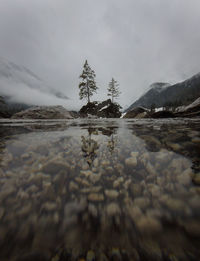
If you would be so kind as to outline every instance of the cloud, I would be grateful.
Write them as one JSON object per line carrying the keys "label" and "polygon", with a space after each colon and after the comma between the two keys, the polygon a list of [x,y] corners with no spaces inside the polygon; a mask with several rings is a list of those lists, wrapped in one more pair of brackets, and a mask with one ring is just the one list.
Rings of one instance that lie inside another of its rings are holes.
{"label": "cloud", "polygon": [[26,85],[22,83],[9,83],[9,86],[7,80],[3,85],[1,80],[1,95],[9,96],[10,101],[15,102],[24,103],[30,105],[36,105],[40,106],[45,105],[61,105],[65,107],[70,110],[76,110],[76,108],[75,101],[71,99],[65,100],[67,99],[61,99],[54,96],[53,94],[47,93],[37,89],[33,89]]}
{"label": "cloud", "polygon": [[[0,0],[0,55],[6,58],[29,68],[56,90],[64,92],[67,96],[72,98],[78,110],[83,103],[79,101],[78,90],[79,77],[85,59],[88,59],[89,65],[96,71],[99,93],[92,98],[101,100],[106,98],[108,82],[114,77],[120,83],[121,95],[119,101],[124,107],[128,106],[145,91],[152,82],[161,81],[173,83],[187,78],[200,71],[200,35],[198,31],[200,20],[200,2],[196,0],[176,0],[170,1],[150,0],[100,0],[72,0],[18,0],[12,1]],[[52,102],[50,98],[44,95],[40,101],[45,103]]]}

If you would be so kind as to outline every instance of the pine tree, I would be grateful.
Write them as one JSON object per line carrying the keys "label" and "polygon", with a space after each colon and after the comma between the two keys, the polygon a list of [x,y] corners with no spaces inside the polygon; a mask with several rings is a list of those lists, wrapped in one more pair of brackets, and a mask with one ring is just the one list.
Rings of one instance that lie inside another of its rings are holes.
{"label": "pine tree", "polygon": [[79,95],[81,100],[83,99],[87,99],[88,103],[90,103],[90,98],[93,94],[95,92],[96,94],[96,90],[99,88],[96,86],[95,77],[96,77],[95,73],[90,67],[88,64],[87,59],[83,67],[83,71],[80,77],[82,80],[79,85],[79,90],[80,88]]}
{"label": "pine tree", "polygon": [[111,96],[112,102],[112,103],[114,102],[114,98],[118,98],[121,92],[119,91],[118,87],[119,85],[116,80],[115,81],[113,77],[110,83],[109,82],[108,91],[108,96]]}

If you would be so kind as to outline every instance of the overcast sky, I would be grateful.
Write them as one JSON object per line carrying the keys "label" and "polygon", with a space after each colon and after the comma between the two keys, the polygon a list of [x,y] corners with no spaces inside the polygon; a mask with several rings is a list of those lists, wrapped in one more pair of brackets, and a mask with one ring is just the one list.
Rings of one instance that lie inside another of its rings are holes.
{"label": "overcast sky", "polygon": [[200,71],[200,34],[199,30],[200,20],[200,0],[194,0],[63,0],[0,0],[0,56],[19,64],[26,66],[54,88],[66,94],[71,100],[70,105],[75,109],[80,109],[80,104],[78,93],[78,87],[79,79],[85,59],[96,73],[96,79],[99,89],[98,94],[92,97],[93,100],[107,99],[107,84],[113,76],[120,84],[121,95],[118,102],[125,108],[137,99],[153,82],[160,81],[174,83],[185,79]]}

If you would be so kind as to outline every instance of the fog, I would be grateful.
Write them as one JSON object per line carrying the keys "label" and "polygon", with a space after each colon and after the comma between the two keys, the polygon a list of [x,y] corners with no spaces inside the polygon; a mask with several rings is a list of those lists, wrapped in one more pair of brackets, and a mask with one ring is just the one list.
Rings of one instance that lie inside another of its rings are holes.
{"label": "fog", "polygon": [[17,92],[15,86],[4,87],[0,86],[0,91],[7,92],[12,95],[13,99],[20,101],[26,100],[33,104],[37,103],[46,105],[61,104],[71,109],[78,109],[87,101],[80,101],[78,86],[85,58],[96,73],[96,81],[99,88],[98,93],[92,97],[92,100],[101,100],[107,98],[107,90],[108,84],[112,77],[118,81],[121,93],[118,102],[125,108],[127,107],[144,93],[153,82],[160,81],[174,83],[186,79],[200,71],[200,36],[199,32],[200,16],[200,2],[196,0],[123,0],[55,0],[0,0],[0,56],[28,68],[45,81],[50,86],[66,95],[71,99],[67,100],[59,99],[50,94],[28,88],[22,85],[18,85]]}

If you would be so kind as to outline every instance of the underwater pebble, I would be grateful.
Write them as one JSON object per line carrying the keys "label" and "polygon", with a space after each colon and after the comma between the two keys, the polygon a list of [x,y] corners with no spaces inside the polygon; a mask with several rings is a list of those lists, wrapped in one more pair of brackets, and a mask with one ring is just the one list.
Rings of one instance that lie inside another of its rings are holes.
{"label": "underwater pebble", "polygon": [[183,223],[183,225],[187,233],[191,235],[191,236],[198,237],[200,236],[200,225],[199,221],[193,220],[195,221],[190,220],[190,221]]}
{"label": "underwater pebble", "polygon": [[133,151],[132,153],[131,151],[131,157],[136,157],[136,159],[139,155],[139,152],[137,152]]}
{"label": "underwater pebble", "polygon": [[191,170],[189,169],[190,170],[185,170],[182,174],[177,177],[178,183],[179,181],[182,185],[186,186],[190,184],[191,183],[191,179],[190,174],[191,174]]}
{"label": "underwater pebble", "polygon": [[55,159],[54,161],[50,161],[43,165],[41,169],[42,172],[49,174],[56,174],[60,172],[61,171],[67,172],[68,168],[69,170],[69,165],[63,162],[57,162]]}
{"label": "underwater pebble", "polygon": [[151,184],[150,188],[149,186],[149,191],[153,197],[159,197],[161,193],[161,190],[159,186],[154,184]]}
{"label": "underwater pebble", "polygon": [[128,206],[128,210],[129,214],[131,217],[133,221],[134,221],[140,218],[143,214],[140,208],[137,206],[131,205],[133,206]]}
{"label": "underwater pebble", "polygon": [[85,176],[86,178],[90,176],[91,175],[93,175],[92,171],[88,170],[86,170],[82,171],[84,170],[80,171],[80,174]]}
{"label": "underwater pebble", "polygon": [[193,178],[194,179],[192,179],[195,184],[200,185],[200,173],[196,173]]}
{"label": "underwater pebble", "polygon": [[96,206],[90,203],[88,206],[88,210],[90,214],[94,217],[97,217],[98,215],[98,211],[96,207]]}
{"label": "underwater pebble", "polygon": [[150,200],[148,198],[142,197],[138,197],[140,198],[136,198],[134,201],[134,205],[135,205],[142,209],[146,209],[149,205],[150,204]]}
{"label": "underwater pebble", "polygon": [[8,183],[4,184],[1,189],[0,197],[0,201],[3,200],[8,197],[12,194],[16,192],[16,188],[13,184],[9,183],[9,180]]}
{"label": "underwater pebble", "polygon": [[122,259],[120,252],[118,248],[112,248],[110,255],[111,256],[111,260],[121,261]]}
{"label": "underwater pebble", "polygon": [[107,211],[108,216],[114,216],[120,213],[121,212],[120,209],[119,205],[116,203],[112,203],[108,204],[106,208],[106,213]]}
{"label": "underwater pebble", "polygon": [[119,195],[119,192],[115,190],[105,190],[105,194],[108,198],[112,199],[116,199]]}
{"label": "underwater pebble", "polygon": [[131,183],[129,189],[130,187],[130,191],[134,198],[137,197],[141,196],[142,192],[142,188],[140,184],[135,183]]}
{"label": "underwater pebble", "polygon": [[69,186],[69,190],[70,192],[75,191],[76,191],[80,188],[79,187],[75,182],[71,181],[70,180]]}
{"label": "underwater pebble", "polygon": [[52,202],[46,202],[46,203],[42,205],[42,209],[46,210],[47,211],[54,211],[57,207],[56,203]]}
{"label": "underwater pebble", "polygon": [[101,176],[101,174],[94,174],[93,172],[93,174],[89,176],[89,180],[94,184],[98,182],[100,180]]}
{"label": "underwater pebble", "polygon": [[96,158],[93,163],[93,164],[96,169],[99,165],[99,161],[98,158]]}
{"label": "underwater pebble", "polygon": [[185,202],[182,201],[178,199],[168,198],[170,199],[168,199],[164,202],[168,208],[174,212],[180,212],[184,211],[185,206]]}
{"label": "underwater pebble", "polygon": [[142,240],[140,240],[139,244],[142,252],[145,257],[146,260],[151,260],[160,261],[164,260],[162,258],[162,252],[160,247],[157,241],[152,239],[152,240],[147,238],[146,240],[145,238]]}
{"label": "underwater pebble", "polygon": [[95,261],[95,255],[94,251],[90,250],[87,252],[86,261]]}
{"label": "underwater pebble", "polygon": [[126,159],[125,162],[126,165],[132,167],[136,167],[137,165],[137,158],[135,157],[130,157]]}
{"label": "underwater pebble", "polygon": [[104,195],[99,193],[100,194],[96,193],[92,193],[88,195],[88,200],[91,201],[98,202],[99,201],[103,201],[104,199]]}
{"label": "underwater pebble", "polygon": [[151,235],[155,233],[160,233],[162,230],[162,226],[158,219],[152,217],[146,216],[141,216],[140,218],[136,220],[136,226],[141,233],[144,234],[151,234]]}
{"label": "underwater pebble", "polygon": [[113,187],[115,188],[119,187],[122,182],[123,184],[124,178],[123,177],[119,177],[118,179],[113,182]]}
{"label": "underwater pebble", "polygon": [[2,218],[5,212],[5,209],[1,207],[0,208],[0,220]]}

